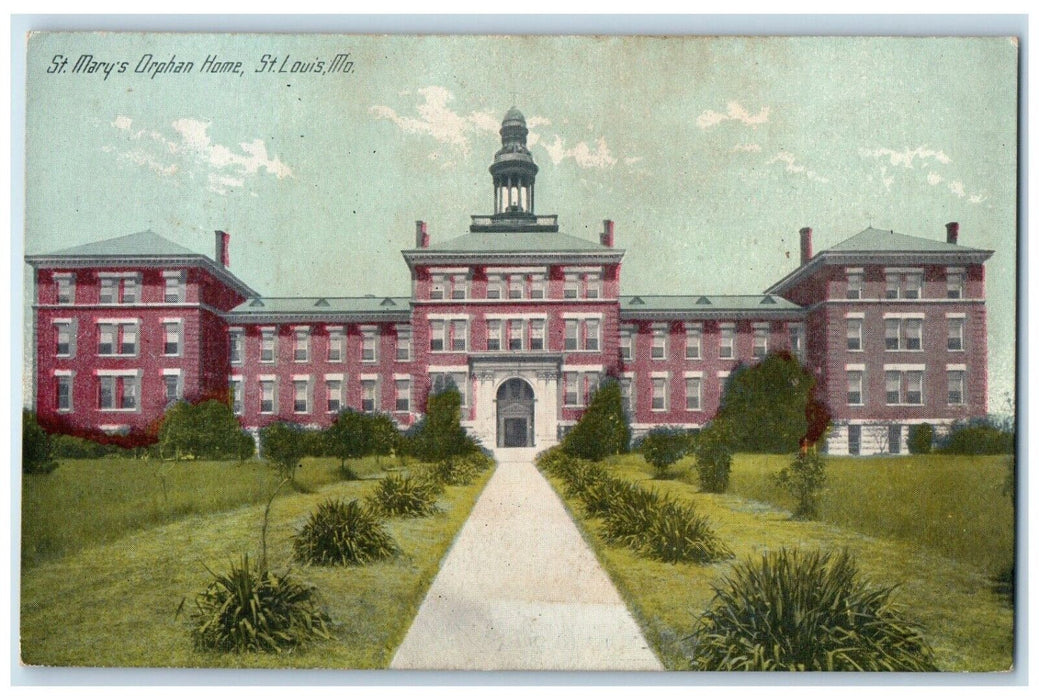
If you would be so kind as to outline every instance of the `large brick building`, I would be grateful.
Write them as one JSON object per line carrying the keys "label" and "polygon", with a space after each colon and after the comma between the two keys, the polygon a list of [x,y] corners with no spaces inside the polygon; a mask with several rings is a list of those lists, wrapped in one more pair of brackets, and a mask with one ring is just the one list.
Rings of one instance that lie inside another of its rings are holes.
{"label": "large brick building", "polygon": [[228,271],[228,236],[218,231],[213,259],[146,232],[25,258],[35,271],[35,406],[42,423],[61,430],[146,433],[171,400],[216,397],[229,399],[249,430],[279,419],[324,427],[345,407],[390,413],[402,427],[418,419],[429,391],[453,382],[462,392],[464,425],[487,445],[546,447],[578,419],[591,393],[606,375],[618,376],[636,432],[658,425],[702,427],[716,411],[726,378],[740,364],[752,363],[778,348],[791,351],[815,374],[835,418],[827,447],[832,452],[860,454],[904,451],[908,425],[927,421],[939,427],[987,413],[984,266],[991,252],[959,245],[957,224],[948,224],[944,241],[869,229],[813,256],[810,228],[801,229],[801,265],[761,294],[723,297],[685,289],[680,296],[623,296],[619,287],[624,250],[615,247],[613,222],[605,220],[598,242],[560,233],[557,217],[534,212],[536,167],[527,146],[524,116],[512,108],[501,125],[502,146],[491,164],[494,199],[493,214],[473,217],[468,235],[433,243],[423,222],[417,222],[415,247],[402,252],[412,278],[411,296],[343,298],[268,298],[259,295]]}

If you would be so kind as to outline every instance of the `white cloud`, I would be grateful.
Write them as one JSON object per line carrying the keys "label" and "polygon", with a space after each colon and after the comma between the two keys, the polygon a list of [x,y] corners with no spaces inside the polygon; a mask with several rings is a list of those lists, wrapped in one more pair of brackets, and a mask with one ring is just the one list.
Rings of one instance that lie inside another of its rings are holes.
{"label": "white cloud", "polygon": [[726,112],[722,113],[711,110],[706,110],[697,117],[697,124],[700,129],[705,130],[726,121],[737,121],[747,126],[754,128],[767,122],[770,110],[768,106],[761,107],[756,114],[752,114],[738,102],[732,101],[727,104]]}
{"label": "white cloud", "polygon": [[177,119],[170,123],[173,134],[168,135],[158,130],[133,130],[134,119],[125,115],[118,115],[110,124],[123,134],[123,138],[133,144],[130,148],[103,147],[104,152],[115,152],[121,160],[146,168],[159,175],[168,176],[183,174],[188,177],[200,176],[205,178],[209,190],[222,195],[245,186],[247,176],[255,176],[262,171],[279,179],[292,176],[292,169],[278,158],[269,156],[265,143],[260,139],[238,144],[237,149],[213,142],[209,134],[210,122],[189,118]]}
{"label": "white cloud", "polygon": [[873,149],[859,148],[860,156],[877,159],[888,159],[892,166],[900,166],[908,169],[912,169],[916,160],[927,161],[932,159],[944,165],[951,163],[951,158],[941,150],[935,150],[925,145],[921,145],[914,148],[907,147],[900,151],[884,147]]}
{"label": "white cloud", "polygon": [[965,197],[966,195],[964,184],[962,181],[956,180],[948,184],[948,190],[958,197],[961,198]]}
{"label": "white cloud", "polygon": [[783,164],[785,172],[798,175],[802,175],[806,178],[810,180],[822,183],[828,183],[829,179],[799,163],[797,157],[793,154],[787,151],[779,151],[775,156],[766,162],[766,165],[772,165],[778,163]]}
{"label": "white cloud", "polygon": [[497,132],[501,121],[488,112],[472,112],[467,115],[462,115],[449,108],[448,103],[454,100],[454,95],[448,89],[438,86],[421,87],[417,92],[425,101],[415,107],[418,116],[403,116],[391,107],[383,105],[373,105],[368,111],[377,118],[389,120],[398,126],[404,133],[427,135],[439,143],[455,146],[466,156],[471,152],[470,137],[476,132]]}
{"label": "white cloud", "polygon": [[934,186],[942,182],[943,179],[942,176],[933,170],[928,172],[927,179],[928,184]]}
{"label": "white cloud", "polygon": [[543,145],[553,163],[557,165],[567,158],[572,158],[580,168],[596,168],[603,169],[612,168],[618,160],[612,154],[604,138],[600,137],[597,141],[594,149],[583,141],[570,148],[566,148],[564,139],[557,134],[552,143]]}

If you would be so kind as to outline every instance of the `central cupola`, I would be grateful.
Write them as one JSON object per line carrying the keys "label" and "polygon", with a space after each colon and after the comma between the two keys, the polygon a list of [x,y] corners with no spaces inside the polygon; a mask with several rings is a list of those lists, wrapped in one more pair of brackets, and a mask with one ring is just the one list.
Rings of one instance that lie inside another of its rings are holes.
{"label": "central cupola", "polygon": [[494,192],[494,212],[490,217],[474,215],[471,230],[475,232],[532,230],[541,231],[557,231],[556,217],[539,217],[534,214],[534,204],[535,180],[538,170],[527,144],[528,129],[523,115],[514,105],[505,115],[499,132],[502,146],[495,154],[489,170],[492,176]]}

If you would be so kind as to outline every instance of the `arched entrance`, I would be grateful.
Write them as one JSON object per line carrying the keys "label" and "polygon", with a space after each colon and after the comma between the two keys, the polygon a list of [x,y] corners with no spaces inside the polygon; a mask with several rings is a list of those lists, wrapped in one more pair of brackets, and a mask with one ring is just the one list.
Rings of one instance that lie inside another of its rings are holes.
{"label": "arched entrance", "polygon": [[499,387],[496,398],[497,412],[497,436],[496,443],[498,447],[534,447],[534,391],[530,384],[518,377],[506,381]]}

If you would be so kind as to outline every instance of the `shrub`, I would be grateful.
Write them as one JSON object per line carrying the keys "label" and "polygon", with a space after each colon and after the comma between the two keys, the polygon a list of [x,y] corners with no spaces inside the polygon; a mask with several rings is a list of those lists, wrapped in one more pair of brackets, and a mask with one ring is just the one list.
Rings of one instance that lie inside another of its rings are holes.
{"label": "shrub", "polygon": [[797,502],[793,515],[794,519],[812,519],[817,517],[820,496],[826,480],[825,461],[822,456],[815,452],[804,452],[798,454],[790,464],[773,475],[774,482],[794,497]]}
{"label": "shrub", "polygon": [[178,459],[188,456],[203,459],[247,459],[253,456],[255,445],[251,437],[243,431],[231,408],[225,403],[214,400],[208,400],[195,405],[182,401],[176,403],[167,410],[162,419],[158,433],[158,446],[161,455]]}
{"label": "shrub", "polygon": [[932,426],[928,422],[911,426],[908,435],[908,448],[911,454],[926,454],[931,453],[934,436],[934,431]]}
{"label": "shrub", "polygon": [[286,478],[294,483],[295,472],[306,453],[307,447],[307,432],[301,425],[285,422],[277,422],[260,429],[260,440],[264,457]]}
{"label": "shrub", "polygon": [[58,464],[53,457],[53,445],[51,436],[38,424],[35,413],[29,411],[22,411],[22,469],[24,474],[49,474],[57,468]]}
{"label": "shrub", "polygon": [[582,497],[587,489],[592,485],[608,478],[608,474],[602,464],[585,460],[578,460],[571,463],[562,476],[565,483],[565,492],[568,497]]}
{"label": "shrub", "polygon": [[192,615],[192,640],[197,650],[225,652],[281,652],[303,647],[314,641],[332,639],[329,629],[330,620],[320,608],[314,588],[294,581],[288,574],[281,576],[252,567],[246,555],[240,564],[233,563],[228,574],[213,574],[214,580],[195,598],[196,608]]}
{"label": "shrub", "polygon": [[601,529],[601,533],[605,540],[612,544],[624,546],[636,551],[640,550],[644,544],[646,535],[651,527],[655,512],[663,500],[656,492],[638,487],[630,489],[623,499],[616,500],[605,514]]}
{"label": "shrub", "polygon": [[597,481],[589,483],[584,489],[581,498],[585,506],[585,512],[590,517],[604,517],[615,507],[618,502],[628,497],[633,490],[640,488],[632,483],[624,480],[608,477]]}
{"label": "shrub", "polygon": [[112,444],[104,444],[88,439],[72,435],[54,434],[51,438],[54,456],[58,458],[81,459],[94,459],[114,455],[121,455],[125,453],[124,449]]}
{"label": "shrub", "polygon": [[435,513],[438,509],[435,502],[438,492],[436,482],[396,474],[392,474],[381,479],[377,487],[369,496],[369,503],[374,511],[388,516],[421,517]]}
{"label": "shrub", "polygon": [[698,514],[691,504],[668,501],[663,501],[650,512],[649,526],[644,534],[641,549],[646,556],[668,563],[690,562],[705,563],[730,557],[734,554],[716,535],[707,518]]}
{"label": "shrub", "polygon": [[563,451],[561,447],[557,445],[542,452],[537,456],[536,461],[537,466],[550,475],[562,479],[563,473],[576,458]]}
{"label": "shrub", "polygon": [[358,458],[371,455],[382,456],[390,454],[400,443],[400,434],[391,417],[384,414],[369,414],[347,409],[340,413],[332,424],[321,435],[324,453],[340,459],[343,468],[347,459]]}
{"label": "shrub", "polygon": [[986,455],[993,454],[1013,454],[1015,450],[1015,436],[1012,430],[1005,427],[1001,427],[991,420],[985,419],[980,419],[964,423],[957,423],[952,426],[948,435],[941,443],[939,451],[946,454]]}
{"label": "shrub", "polygon": [[405,452],[423,461],[434,462],[478,451],[479,446],[465,431],[460,425],[461,409],[461,396],[457,388],[452,385],[442,391],[430,394],[427,399],[425,416],[409,430],[402,445]]}
{"label": "shrub", "polygon": [[729,481],[733,454],[727,430],[724,424],[712,423],[709,427],[700,433],[696,441],[696,469],[701,490],[710,493],[722,493],[727,490]]}
{"label": "shrub", "polygon": [[444,485],[469,485],[484,471],[493,464],[493,459],[478,451],[466,455],[445,459],[429,466],[425,476],[429,479]]}
{"label": "shrub", "polygon": [[398,551],[398,547],[375,513],[355,500],[346,503],[337,499],[331,499],[318,505],[317,510],[310,515],[306,523],[296,535],[293,541],[294,558],[303,563],[317,565],[341,565],[364,564],[390,557]]}
{"label": "shrub", "polygon": [[607,379],[595,392],[577,424],[566,434],[561,445],[563,451],[571,455],[598,462],[609,455],[627,452],[631,435],[627,416],[623,408],[620,384],[615,379]]}
{"label": "shrub", "polygon": [[641,444],[641,451],[646,461],[653,466],[655,478],[663,479],[668,477],[670,466],[686,455],[689,445],[688,436],[682,431],[672,428],[660,427],[652,430],[645,436]]}
{"label": "shrub", "polygon": [[860,580],[855,564],[848,553],[801,553],[782,550],[768,553],[757,563],[750,561],[737,564],[730,575],[715,587],[715,595],[692,637],[694,648],[693,667],[701,671],[936,671],[931,651],[920,631],[890,600],[891,588],[874,587]]}

